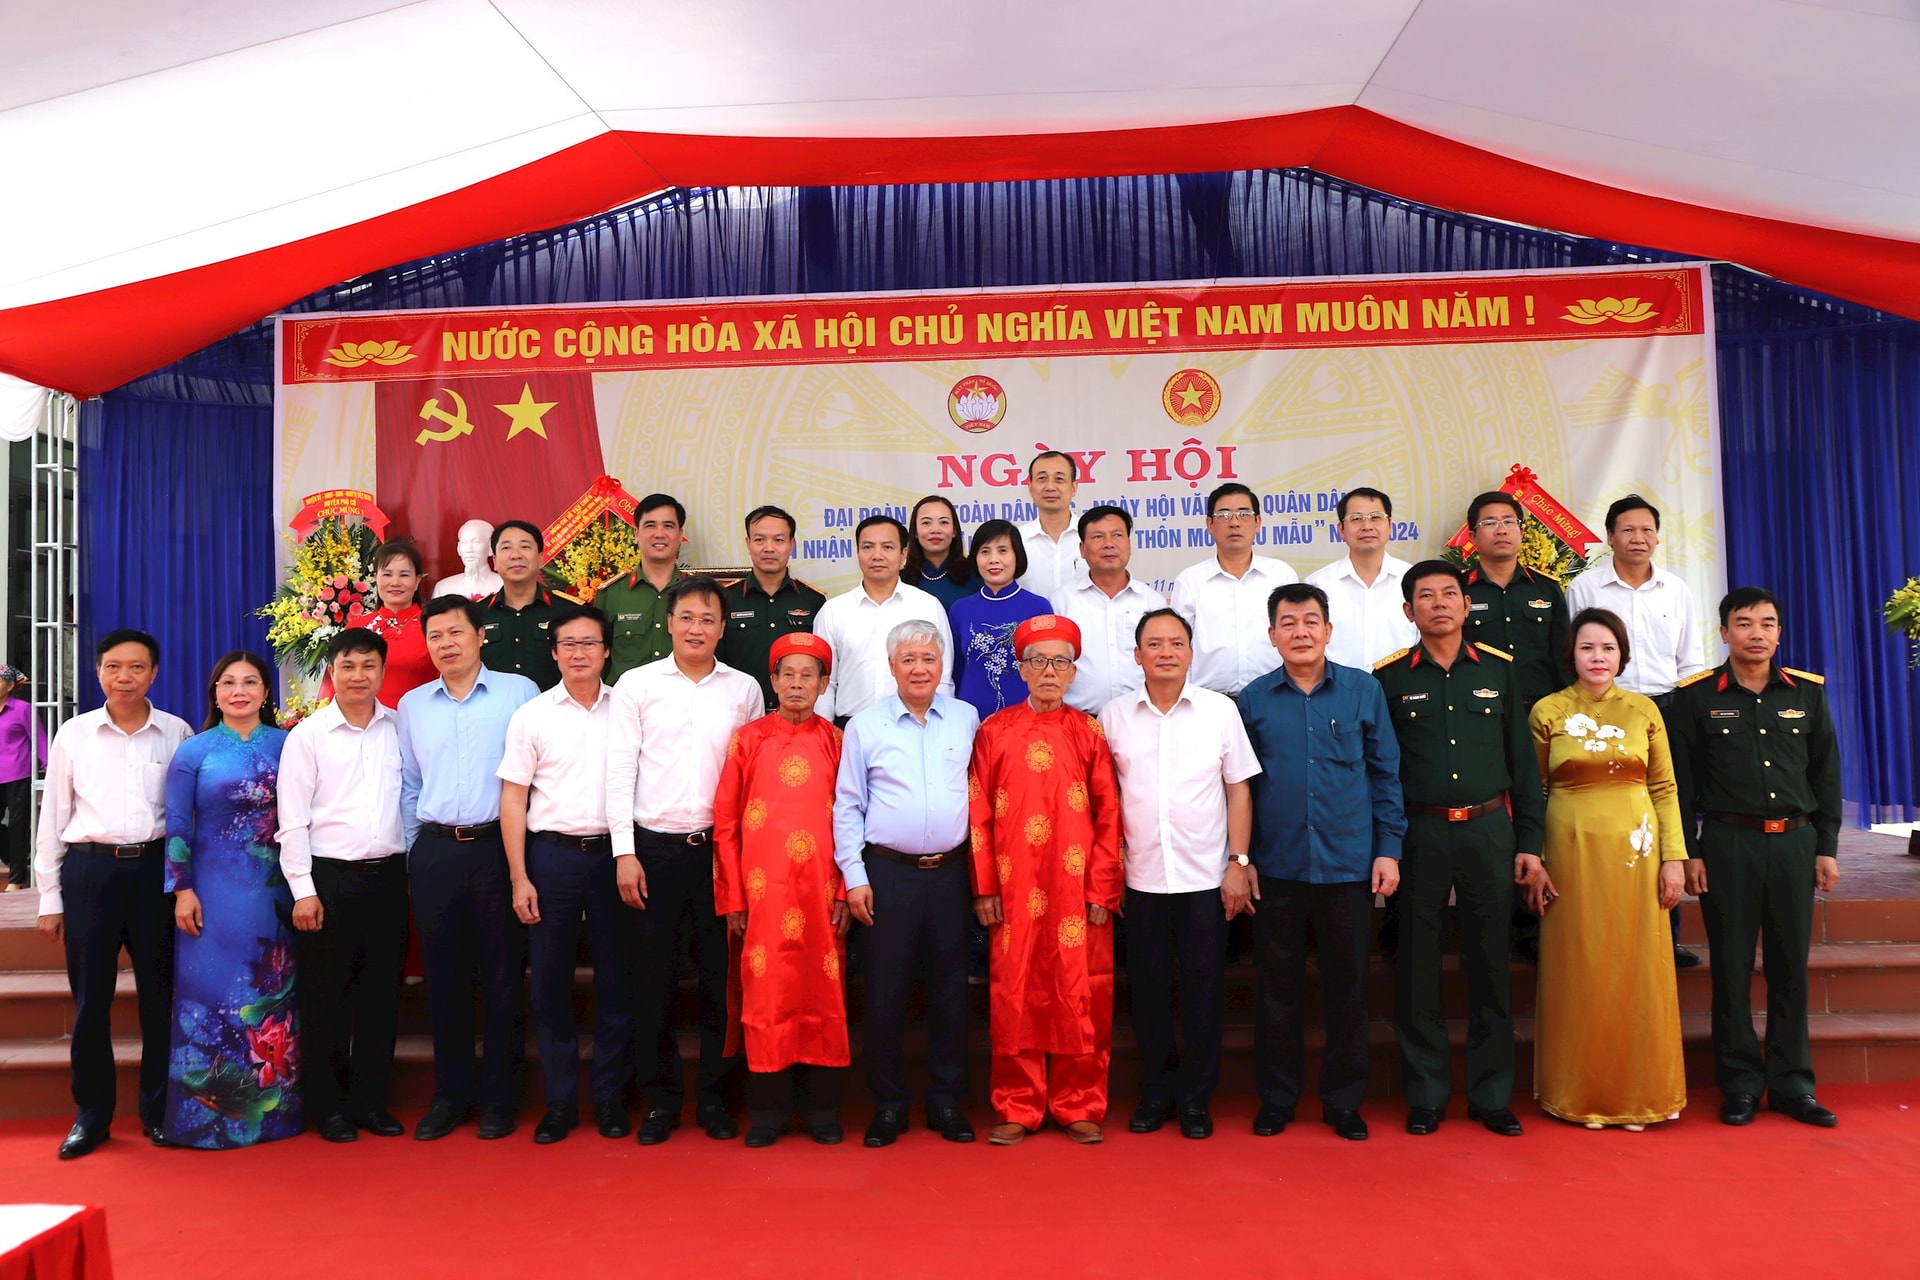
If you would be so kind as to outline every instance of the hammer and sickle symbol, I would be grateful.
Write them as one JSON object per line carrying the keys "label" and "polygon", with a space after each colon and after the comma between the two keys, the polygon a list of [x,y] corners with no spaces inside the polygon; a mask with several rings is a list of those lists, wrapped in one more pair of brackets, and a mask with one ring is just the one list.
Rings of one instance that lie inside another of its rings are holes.
{"label": "hammer and sickle symbol", "polygon": [[422,446],[429,441],[446,442],[473,432],[474,426],[467,417],[467,408],[460,394],[444,387],[441,393],[452,398],[457,412],[450,414],[441,408],[438,397],[429,398],[422,407],[418,416],[423,421],[438,421],[448,424],[446,430],[440,431],[424,428],[416,435],[416,444]]}

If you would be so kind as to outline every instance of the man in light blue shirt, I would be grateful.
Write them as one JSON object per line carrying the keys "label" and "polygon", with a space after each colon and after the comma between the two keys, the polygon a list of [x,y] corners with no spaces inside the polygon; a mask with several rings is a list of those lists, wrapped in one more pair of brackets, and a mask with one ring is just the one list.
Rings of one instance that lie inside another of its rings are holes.
{"label": "man in light blue shirt", "polygon": [[971,1142],[975,1135],[960,1106],[966,1090],[967,924],[972,903],[967,775],[978,718],[972,706],[937,691],[946,671],[945,640],[934,623],[912,619],[895,626],[887,636],[888,661],[898,690],[853,716],[845,728],[834,810],[835,858],[846,882],[848,907],[866,930],[866,1073],[877,1111],[864,1139],[867,1147],[889,1146],[906,1128],[911,1096],[902,1075],[906,1012],[915,959],[925,938],[930,1082],[927,1100],[929,1125],[950,1142]]}
{"label": "man in light blue shirt", "polygon": [[[398,704],[402,827],[408,846],[408,872],[427,983],[435,1062],[435,1096],[414,1137],[423,1141],[445,1137],[480,1105],[480,1138],[502,1138],[513,1132],[524,1066],[522,987],[526,935],[512,908],[511,885],[499,823],[500,767],[512,713],[539,694],[534,682],[521,675],[490,671],[481,665],[482,609],[464,596],[441,596],[422,607],[426,645],[442,678],[408,692]],[[484,1003],[484,1050],[477,1072],[474,1058],[476,988]]]}

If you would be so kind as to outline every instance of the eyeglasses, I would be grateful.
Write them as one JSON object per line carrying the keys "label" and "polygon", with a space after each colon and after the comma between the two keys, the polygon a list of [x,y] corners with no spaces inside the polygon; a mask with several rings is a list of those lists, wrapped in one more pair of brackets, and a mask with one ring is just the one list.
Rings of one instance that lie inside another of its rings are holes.
{"label": "eyeglasses", "polygon": [[1074,667],[1075,659],[1063,656],[1028,656],[1020,661],[1037,673],[1044,670],[1051,670],[1057,672],[1066,672]]}
{"label": "eyeglasses", "polygon": [[1512,517],[1502,517],[1500,518],[1488,518],[1480,520],[1476,527],[1485,530],[1516,529],[1521,528],[1521,521]]}
{"label": "eyeglasses", "polygon": [[1374,525],[1386,522],[1389,518],[1386,514],[1375,512],[1373,513],[1353,513],[1346,517],[1346,523],[1360,525]]}
{"label": "eyeglasses", "polygon": [[1257,519],[1257,512],[1249,508],[1236,508],[1236,509],[1216,511],[1211,518],[1229,523],[1237,523]]}
{"label": "eyeglasses", "polygon": [[562,652],[572,653],[598,649],[602,646],[603,642],[596,639],[570,639],[556,642],[555,647]]}

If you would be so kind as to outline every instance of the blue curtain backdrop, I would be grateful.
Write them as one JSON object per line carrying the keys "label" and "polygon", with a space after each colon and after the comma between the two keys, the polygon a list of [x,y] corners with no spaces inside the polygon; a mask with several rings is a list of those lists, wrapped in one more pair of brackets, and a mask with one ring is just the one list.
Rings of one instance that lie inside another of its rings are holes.
{"label": "blue curtain backdrop", "polygon": [[[426,308],[788,293],[1593,266],[1687,258],[1686,245],[1659,250],[1562,236],[1425,207],[1302,170],[1062,181],[857,188],[685,190],[571,225],[380,271],[291,304],[288,311]],[[1861,820],[1910,818],[1920,779],[1913,741],[1920,683],[1901,642],[1880,625],[1880,604],[1920,563],[1920,523],[1903,519],[1920,482],[1920,325],[1774,282],[1730,265],[1714,268],[1730,581],[1770,584],[1785,600],[1788,663],[1826,672],[1842,726],[1846,793]],[[125,622],[152,628],[168,651],[157,702],[185,714],[199,705],[198,681],[227,647],[265,642],[251,609],[274,591],[271,442],[271,327],[263,322],[85,406],[83,476],[84,634]]]}

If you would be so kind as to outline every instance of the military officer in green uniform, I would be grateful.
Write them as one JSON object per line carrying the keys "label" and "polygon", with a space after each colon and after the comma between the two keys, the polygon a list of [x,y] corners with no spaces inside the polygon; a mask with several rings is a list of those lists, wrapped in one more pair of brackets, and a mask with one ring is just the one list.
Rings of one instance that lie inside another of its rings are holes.
{"label": "military officer in green uniform", "polygon": [[723,594],[727,622],[717,657],[728,666],[755,675],[770,713],[779,706],[770,676],[772,644],[783,634],[812,631],[815,616],[826,596],[791,575],[788,567],[794,550],[798,525],[791,514],[781,508],[769,505],[756,508],[745,518],[746,542],[752,571],[745,577],[724,585]]}
{"label": "military officer in green uniform", "polygon": [[[1730,653],[1726,664],[1681,682],[1669,722],[1681,809],[1687,820],[1687,889],[1699,897],[1711,949],[1713,1047],[1722,1121],[1732,1126],[1752,1123],[1763,1086],[1769,1108],[1808,1124],[1832,1128],[1838,1119],[1816,1100],[1808,1031],[1808,963],[1815,892],[1829,892],[1838,881],[1837,844],[1842,815],[1841,774],[1836,735],[1820,676],[1776,665],[1781,628],[1778,601],[1763,587],[1732,590],[1720,603],[1721,636]],[[1769,1012],[1764,1057],[1750,1017],[1750,983],[1757,933],[1761,944]]]}
{"label": "military officer in green uniform", "polygon": [[544,692],[561,682],[548,628],[558,606],[540,579],[543,566],[544,536],[540,528],[524,520],[507,520],[494,529],[491,539],[493,564],[503,583],[501,589],[483,600],[482,663],[490,670],[526,675]]}
{"label": "military officer in green uniform", "polygon": [[642,499],[637,506],[635,528],[641,559],[640,568],[603,586],[592,602],[610,618],[613,640],[605,680],[611,685],[629,670],[665,658],[671,651],[664,592],[684,576],[677,564],[684,544],[685,508],[669,494],[653,493]]}
{"label": "military officer in green uniform", "polygon": [[1522,1127],[1510,1108],[1516,1050],[1509,989],[1509,934],[1514,886],[1546,881],[1539,855],[1544,837],[1544,797],[1515,660],[1494,646],[1467,642],[1464,631],[1468,602],[1464,573],[1445,561],[1429,560],[1412,567],[1401,581],[1406,611],[1420,633],[1419,643],[1377,663],[1374,673],[1383,687],[1401,750],[1400,771],[1408,821],[1401,866],[1400,941],[1396,958],[1395,1025],[1406,1077],[1409,1134],[1432,1134],[1444,1117],[1452,1076],[1440,981],[1443,915],[1451,894],[1457,901],[1461,951],[1471,1004],[1466,1060],[1469,1115],[1497,1134],[1519,1136]]}

